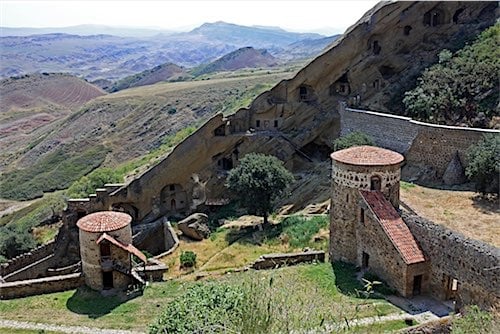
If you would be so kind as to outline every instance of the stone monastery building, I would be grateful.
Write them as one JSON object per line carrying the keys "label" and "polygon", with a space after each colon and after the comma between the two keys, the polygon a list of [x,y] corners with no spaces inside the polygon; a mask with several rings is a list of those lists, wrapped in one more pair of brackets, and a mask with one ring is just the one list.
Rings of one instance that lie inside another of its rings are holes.
{"label": "stone monastery building", "polygon": [[404,159],[401,154],[386,149],[369,146],[358,146],[334,152],[331,156],[333,162],[332,171],[332,197],[330,235],[330,259],[350,262],[375,273],[393,287],[402,295],[408,297],[422,293],[425,289],[428,278],[427,265],[423,252],[407,226],[402,220],[398,212],[399,206],[400,166]]}

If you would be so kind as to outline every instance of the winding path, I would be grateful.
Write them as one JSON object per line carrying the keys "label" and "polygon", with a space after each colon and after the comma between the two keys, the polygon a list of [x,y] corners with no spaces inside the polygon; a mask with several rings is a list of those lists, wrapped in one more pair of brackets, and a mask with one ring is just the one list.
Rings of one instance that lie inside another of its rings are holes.
{"label": "winding path", "polygon": [[16,329],[39,330],[50,331],[66,333],[77,334],[143,334],[144,332],[131,331],[125,330],[120,330],[106,329],[96,328],[81,326],[70,326],[39,323],[21,321],[9,320],[4,320],[0,319],[0,334],[2,331],[2,329]]}

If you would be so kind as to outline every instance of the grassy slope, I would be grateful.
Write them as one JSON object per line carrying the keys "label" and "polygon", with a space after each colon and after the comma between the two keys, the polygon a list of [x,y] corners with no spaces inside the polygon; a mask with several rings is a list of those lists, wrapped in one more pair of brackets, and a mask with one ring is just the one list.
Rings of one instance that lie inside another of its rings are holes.
{"label": "grassy slope", "polygon": [[[158,149],[169,138],[182,129],[197,124],[218,112],[232,112],[245,103],[249,103],[254,97],[280,80],[291,75],[291,72],[257,73],[234,73],[232,77],[226,77],[188,82],[164,83],[130,89],[98,98],[87,104],[79,111],[73,114],[49,134],[45,134],[41,140],[28,145],[29,149],[21,155],[16,157],[16,163],[10,164],[11,171],[6,172],[0,185],[0,197],[6,198],[27,199],[40,196],[41,192],[65,188],[73,181],[100,165],[115,166]],[[82,153],[88,155],[89,163],[79,163]]]}
{"label": "grassy slope", "polygon": [[[116,297],[103,297],[97,293],[84,288],[81,289],[4,301],[0,301],[1,318],[17,320],[70,325],[81,325],[93,327],[144,330],[160,313],[164,305],[180,294],[194,283],[183,280],[174,280],[161,283],[155,283],[146,288],[144,295],[128,301],[121,301]],[[343,316],[349,319],[394,313],[398,310],[383,300],[363,299],[338,290],[334,275],[345,269],[336,268],[332,271],[329,263],[318,265],[305,265],[280,269],[275,271],[261,271],[227,275],[219,279],[234,284],[258,280],[267,281],[272,277],[274,282],[273,289],[266,291],[274,301],[297,303],[289,311],[291,317],[302,317],[304,308],[299,302],[314,303],[317,313],[328,314],[329,321],[343,321]],[[21,310],[30,309],[29,315]],[[276,314],[277,317],[284,314]],[[50,313],[50,318],[46,317]]]}

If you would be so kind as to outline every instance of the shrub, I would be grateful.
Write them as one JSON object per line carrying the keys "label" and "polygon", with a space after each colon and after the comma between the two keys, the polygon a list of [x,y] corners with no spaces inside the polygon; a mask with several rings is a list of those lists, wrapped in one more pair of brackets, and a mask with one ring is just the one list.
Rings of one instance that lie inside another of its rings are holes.
{"label": "shrub", "polygon": [[155,323],[149,326],[149,333],[153,334],[160,333],[213,333],[224,332],[223,328],[232,327],[230,323],[239,319],[242,315],[243,308],[241,308],[241,304],[244,298],[244,291],[239,287],[227,284],[197,284],[189,289],[182,295],[167,305],[166,309],[164,310]]}
{"label": "shrub", "polygon": [[334,151],[345,149],[350,147],[357,146],[367,145],[374,146],[374,143],[371,137],[362,132],[355,131],[334,140],[333,145],[334,143]]}
{"label": "shrub", "polygon": [[483,140],[482,140],[475,145],[471,146],[468,152],[468,159],[469,163],[465,171],[466,174],[471,180],[475,182],[476,190],[484,194],[489,193],[499,193],[500,171],[500,135],[490,134],[492,135],[486,135]]}
{"label": "shrub", "polygon": [[90,194],[95,192],[96,189],[102,187],[107,183],[112,183],[123,182],[123,177],[116,170],[109,168],[98,168],[87,175],[82,177],[77,181],[76,181],[68,188],[67,195],[71,198],[79,198],[86,197]]}
{"label": "shrub", "polygon": [[466,308],[464,313],[461,317],[454,319],[452,323],[451,334],[474,334],[493,333],[493,319],[492,315],[487,312],[481,311],[478,306],[474,305]]}
{"label": "shrub", "polygon": [[364,274],[363,279],[369,282],[375,292],[385,295],[392,295],[396,293],[396,291],[388,286],[387,283],[380,279],[377,275],[369,271]]}
{"label": "shrub", "polygon": [[196,259],[197,255],[192,251],[183,251],[180,256],[180,263],[181,267],[186,268],[190,267],[194,267],[196,263]]}
{"label": "shrub", "polygon": [[470,126],[487,127],[489,122],[498,111],[496,111],[498,103],[498,74],[500,70],[500,50],[498,46],[498,36],[500,32],[500,25],[496,24],[482,33],[473,44],[465,47],[452,56],[451,51],[443,50],[439,56],[439,63],[425,70],[418,80],[417,87],[410,91],[406,92],[403,101],[409,116],[425,121],[444,124],[456,124],[465,123]]}
{"label": "shrub", "polygon": [[33,236],[30,232],[30,230],[18,228],[12,225],[9,225],[0,227],[0,256],[6,258],[12,258],[18,255],[26,252],[32,249],[37,246],[37,244]]}
{"label": "shrub", "polygon": [[282,234],[288,236],[288,241],[290,246],[296,248],[301,248],[306,247],[311,245],[311,239],[314,234],[318,233],[320,229],[328,226],[328,219],[324,216],[319,216],[308,219],[300,216],[291,216],[286,218],[281,222],[282,228]]}

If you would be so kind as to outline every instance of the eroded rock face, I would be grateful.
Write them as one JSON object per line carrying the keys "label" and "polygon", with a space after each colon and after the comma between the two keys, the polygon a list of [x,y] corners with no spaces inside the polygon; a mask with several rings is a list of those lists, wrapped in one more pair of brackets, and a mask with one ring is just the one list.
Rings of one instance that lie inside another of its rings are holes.
{"label": "eroded rock face", "polygon": [[180,229],[184,235],[195,240],[202,240],[206,238],[210,235],[210,231],[208,227],[208,215],[201,213],[194,213],[178,223],[179,230]]}

